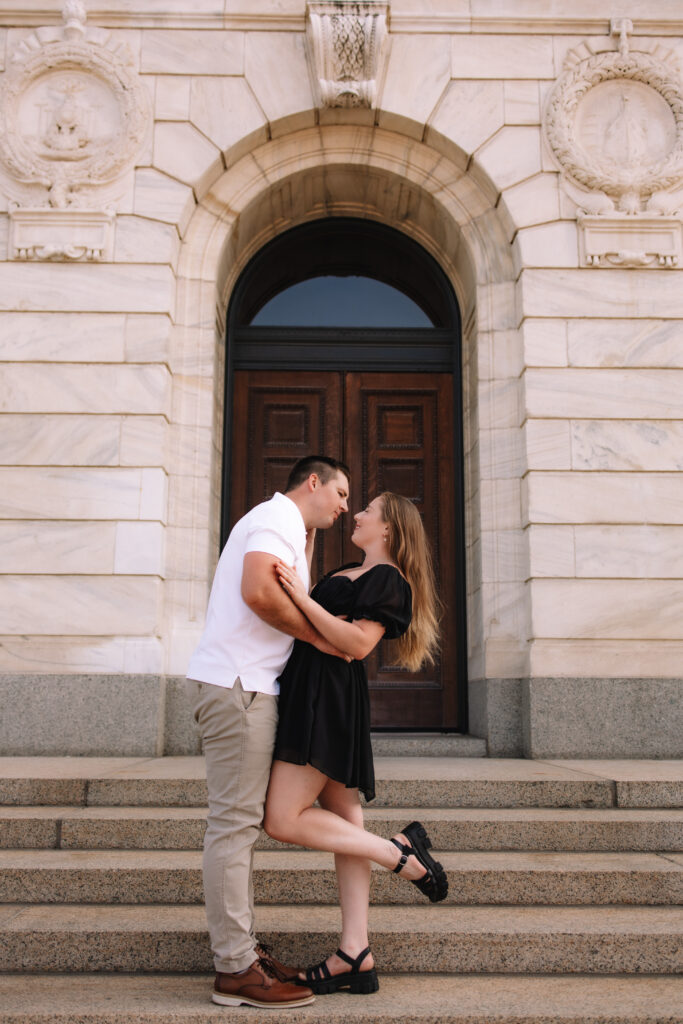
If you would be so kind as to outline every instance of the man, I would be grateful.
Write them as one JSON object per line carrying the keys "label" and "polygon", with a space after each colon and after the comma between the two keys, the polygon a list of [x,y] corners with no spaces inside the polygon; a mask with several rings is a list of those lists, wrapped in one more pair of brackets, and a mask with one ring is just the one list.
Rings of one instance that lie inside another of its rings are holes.
{"label": "man", "polygon": [[342,655],[317,632],[281,588],[274,568],[279,559],[292,566],[308,587],[315,530],[329,528],[348,507],[349,471],[341,462],[322,456],[311,456],[298,461],[291,472],[284,492],[253,508],[234,526],[219,561],[209,600],[204,633],[190,661],[188,675],[195,699],[195,717],[202,735],[207,773],[209,813],[204,843],[204,893],[216,975],[212,1000],[222,1005],[250,1005],[261,1007],[301,1006],[313,1001],[313,992],[294,983],[296,971],[276,962],[255,940],[252,877],[253,849],[262,820],[277,725],[277,679],[289,656],[295,637],[332,654]]}

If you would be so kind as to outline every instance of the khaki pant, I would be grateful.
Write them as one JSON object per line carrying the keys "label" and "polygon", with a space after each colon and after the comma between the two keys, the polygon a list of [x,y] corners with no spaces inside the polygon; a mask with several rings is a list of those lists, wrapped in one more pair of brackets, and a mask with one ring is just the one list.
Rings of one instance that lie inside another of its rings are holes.
{"label": "khaki pant", "polygon": [[231,689],[191,680],[189,686],[194,689],[195,717],[201,731],[206,762],[209,812],[204,842],[203,870],[204,892],[209,931],[216,971],[229,973],[244,970],[255,960],[254,907],[252,876],[253,864],[253,849],[262,821],[277,724],[277,698],[271,695],[243,691],[239,677]]}

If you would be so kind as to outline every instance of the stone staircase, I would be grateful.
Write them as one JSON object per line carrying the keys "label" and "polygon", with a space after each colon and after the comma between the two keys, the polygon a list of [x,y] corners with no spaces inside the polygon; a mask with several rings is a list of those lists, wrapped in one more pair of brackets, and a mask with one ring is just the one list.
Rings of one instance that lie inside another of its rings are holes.
{"label": "stone staircase", "polygon": [[[368,827],[389,836],[414,817],[424,822],[449,873],[450,893],[445,903],[432,907],[406,882],[382,870],[373,871],[371,920],[372,946],[380,973],[380,993],[367,997],[339,993],[297,1010],[222,1009],[209,1003],[211,961],[202,902],[200,852],[207,797],[200,758],[0,758],[0,972],[0,1024],[77,1024],[200,1024],[233,1018],[256,1022],[377,1022],[381,1024],[669,1024],[683,1021],[683,764],[676,762],[544,761],[494,760],[478,757],[381,757],[377,758],[378,796],[366,813]],[[282,847],[263,836],[255,859],[259,933],[284,960],[310,963],[336,947],[339,923],[332,856]]]}

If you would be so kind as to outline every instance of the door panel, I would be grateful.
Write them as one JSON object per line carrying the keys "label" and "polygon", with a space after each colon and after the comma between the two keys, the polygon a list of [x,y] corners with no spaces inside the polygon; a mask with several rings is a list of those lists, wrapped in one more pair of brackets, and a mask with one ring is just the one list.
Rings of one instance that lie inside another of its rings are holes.
{"label": "door panel", "polygon": [[354,507],[360,507],[386,489],[413,499],[420,512],[432,546],[438,590],[446,608],[440,662],[413,674],[396,667],[396,644],[383,640],[366,662],[372,691],[373,725],[424,728],[455,725],[450,689],[455,692],[455,669],[450,669],[453,678],[443,676],[456,662],[451,646],[455,631],[447,625],[455,607],[453,589],[454,572],[440,574],[440,566],[453,566],[453,482],[452,377],[444,374],[407,374],[348,373],[345,377],[345,452],[352,475]]}
{"label": "door panel", "polygon": [[[242,370],[234,373],[231,492],[231,525],[252,506],[284,487],[289,470],[298,457],[317,452],[341,458],[351,469],[349,513],[357,511],[382,490],[393,490],[412,499],[420,511],[432,544],[439,591],[445,605],[440,663],[413,675],[397,667],[395,645],[384,641],[367,661],[373,726],[399,728],[456,728],[455,581],[454,517],[453,378],[448,374],[375,373]],[[351,545],[351,513],[329,530],[318,533],[314,579],[342,563],[359,560],[363,555]]]}
{"label": "door panel", "polygon": [[[324,453],[341,458],[341,376],[337,373],[245,371],[235,371],[234,380],[230,527],[250,508],[271,496],[276,490],[283,491],[290,469],[296,460],[309,454]],[[316,548],[314,579],[341,563],[342,521],[329,530],[320,533]]]}

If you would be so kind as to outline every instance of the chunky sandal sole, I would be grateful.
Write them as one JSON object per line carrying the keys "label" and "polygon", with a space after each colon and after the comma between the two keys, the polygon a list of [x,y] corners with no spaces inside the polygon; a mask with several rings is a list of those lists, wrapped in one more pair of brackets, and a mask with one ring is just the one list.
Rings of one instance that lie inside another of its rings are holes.
{"label": "chunky sandal sole", "polygon": [[346,972],[318,982],[299,979],[300,983],[310,988],[317,995],[333,994],[337,991],[348,988],[351,994],[360,994],[364,995],[376,992],[379,988],[379,982],[375,968],[364,972]]}
{"label": "chunky sandal sole", "polygon": [[[425,867],[427,874],[420,879],[411,880],[416,887],[434,903],[442,901],[448,894],[448,880],[441,863],[435,860],[428,851],[433,846],[425,829],[419,821],[413,821],[401,831],[405,836],[421,864]],[[427,880],[431,878],[431,884]]]}
{"label": "chunky sandal sole", "polygon": [[352,970],[331,976],[326,960],[305,970],[305,979],[298,979],[299,984],[307,986],[317,995],[327,995],[348,987],[351,994],[370,994],[379,990],[379,983],[375,967],[365,971],[357,970],[363,961],[370,953],[370,948],[366,947],[356,958],[352,958],[340,949],[336,950],[336,955],[350,965]]}

